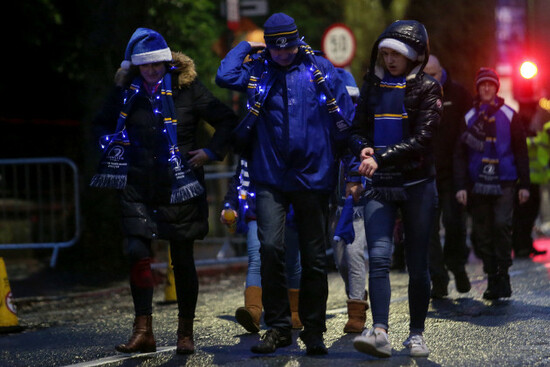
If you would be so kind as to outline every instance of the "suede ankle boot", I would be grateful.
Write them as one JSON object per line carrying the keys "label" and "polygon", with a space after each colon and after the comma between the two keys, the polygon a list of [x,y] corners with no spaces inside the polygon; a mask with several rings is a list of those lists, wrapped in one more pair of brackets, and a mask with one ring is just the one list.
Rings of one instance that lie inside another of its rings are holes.
{"label": "suede ankle boot", "polygon": [[348,316],[348,320],[344,328],[344,333],[361,333],[364,328],[366,320],[366,311],[368,308],[368,302],[364,300],[359,300],[347,299]]}
{"label": "suede ankle boot", "polygon": [[123,353],[128,353],[143,352],[143,353],[156,351],[156,344],[152,329],[152,315],[144,315],[142,316],[136,316],[134,320],[133,331],[129,341],[125,344],[120,344],[115,347],[116,350]]}
{"label": "suede ankle boot", "polygon": [[290,306],[291,314],[292,329],[302,329],[303,325],[299,317],[299,294],[300,290],[298,289],[289,289],[288,292]]}
{"label": "suede ankle boot", "polygon": [[235,313],[235,317],[238,323],[245,328],[248,332],[255,333],[260,332],[260,322],[262,311],[262,287],[250,286],[245,289],[245,306],[237,309]]}
{"label": "suede ankle boot", "polygon": [[193,327],[193,319],[178,317],[177,342],[176,354],[190,354],[194,353]]}

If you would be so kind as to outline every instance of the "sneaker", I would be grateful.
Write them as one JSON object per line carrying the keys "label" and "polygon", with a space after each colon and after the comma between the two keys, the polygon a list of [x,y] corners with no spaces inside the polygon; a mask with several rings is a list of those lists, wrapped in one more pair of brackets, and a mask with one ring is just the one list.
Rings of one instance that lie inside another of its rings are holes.
{"label": "sneaker", "polygon": [[415,334],[408,337],[402,344],[409,349],[411,357],[429,357],[430,352],[426,344],[422,335]]}
{"label": "sneaker", "polygon": [[454,274],[456,288],[459,293],[466,293],[470,291],[471,287],[471,286],[467,273],[463,270],[452,274]]}
{"label": "sneaker", "polygon": [[356,337],[353,341],[353,345],[355,349],[363,353],[378,357],[386,357],[386,358],[391,356],[391,345],[389,341],[387,333],[380,330],[376,330],[373,328],[371,329],[365,329],[361,335]]}
{"label": "sneaker", "polygon": [[300,334],[300,338],[304,343],[306,347],[306,355],[324,355],[328,354],[328,350],[324,344],[323,337],[322,333],[311,332],[301,331]]}
{"label": "sneaker", "polygon": [[288,346],[292,344],[292,337],[290,331],[286,332],[281,330],[273,329],[269,329],[261,338],[260,343],[250,348],[253,353],[266,354],[275,352],[276,349],[280,347],[284,347]]}

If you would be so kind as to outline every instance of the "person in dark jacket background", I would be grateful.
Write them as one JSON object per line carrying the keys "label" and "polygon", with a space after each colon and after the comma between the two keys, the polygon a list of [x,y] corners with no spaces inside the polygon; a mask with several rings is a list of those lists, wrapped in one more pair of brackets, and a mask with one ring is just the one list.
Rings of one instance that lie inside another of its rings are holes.
{"label": "person in dark jacket background", "polygon": [[367,177],[365,187],[366,199],[364,219],[369,257],[369,289],[373,326],[354,339],[354,347],[359,351],[379,357],[391,357],[391,345],[388,338],[390,297],[391,293],[389,274],[391,262],[393,229],[398,210],[401,210],[404,229],[406,263],[409,274],[409,289],[410,333],[404,344],[414,357],[429,356],[429,350],[422,335],[424,330],[430,296],[430,277],[428,267],[428,253],[430,236],[437,205],[437,194],[434,179],[435,174],[432,151],[432,140],[442,112],[441,86],[435,79],[423,72],[429,56],[428,34],[424,26],[417,21],[405,20],[392,23],[378,38],[373,46],[369,71],[366,75],[354,121],[350,147],[352,151],[360,160],[359,173]]}
{"label": "person in dark jacket background", "polygon": [[519,188],[517,196],[520,205],[526,202],[530,195],[528,188],[530,184],[528,156],[525,131],[517,113],[497,95],[500,85],[499,75],[492,69],[483,67],[478,70],[475,80],[477,94],[474,100],[474,106],[465,116],[467,128],[457,143],[454,160],[455,164],[455,183],[457,188],[456,197],[460,204],[469,206],[472,217],[472,234],[481,256],[484,271],[488,276],[488,286],[482,297],[490,300],[511,296],[512,292],[508,270],[512,263],[512,221],[516,184]]}
{"label": "person in dark jacket background", "polygon": [[[272,353],[278,348],[292,344],[291,319],[284,268],[284,234],[285,218],[291,204],[295,213],[294,217],[299,236],[302,269],[299,300],[299,317],[305,327],[299,336],[305,345],[307,354],[328,354],[322,335],[326,330],[326,303],[328,291],[326,248],[328,240],[328,219],[329,197],[335,186],[337,177],[337,153],[347,139],[354,106],[344,83],[338,76],[330,62],[314,53],[309,46],[301,41],[294,19],[282,12],[270,16],[264,24],[264,44],[241,42],[229,52],[219,67],[216,80],[220,86],[247,93],[250,110],[234,133],[241,146],[246,146],[250,153],[247,157],[251,181],[256,185],[256,208],[261,258],[262,298],[264,309],[264,320],[269,329],[258,344],[250,349],[255,353]],[[260,55],[254,55],[253,61],[242,64],[243,60],[258,47],[263,50]]]}
{"label": "person in dark jacket background", "polygon": [[[92,186],[117,188],[119,192],[122,226],[126,241],[126,251],[130,261],[130,283],[135,312],[133,332],[127,343],[116,346],[117,350],[125,353],[154,351],[156,347],[152,326],[153,277],[151,270],[151,240],[156,239],[169,240],[178,306],[177,353],[185,354],[194,353],[193,324],[198,293],[198,280],[194,262],[193,247],[194,240],[204,238],[208,231],[208,212],[202,166],[209,161],[223,159],[230,146],[230,133],[236,125],[237,117],[231,110],[214,97],[198,79],[193,60],[181,53],[172,52],[161,35],[157,31],[138,27],[128,43],[124,60],[115,78],[116,87],[95,122],[97,129],[110,133],[101,139],[106,146],[98,174],[92,179]],[[206,148],[197,147],[197,132],[201,118],[212,125],[216,130]]]}
{"label": "person in dark jacket background", "polygon": [[[450,75],[441,65],[437,57],[431,54],[424,71],[439,81],[443,88],[443,114],[438,128],[433,138],[436,175],[436,184],[438,192],[438,212],[435,219],[430,246],[430,275],[432,283],[431,297],[436,298],[442,298],[448,295],[449,271],[453,273],[457,290],[461,293],[469,292],[471,286],[465,267],[470,252],[466,244],[466,210],[456,201],[453,180],[453,158],[456,141],[465,129],[464,116],[472,106],[472,96],[463,86],[451,79]],[[439,232],[440,227],[440,217],[445,231],[444,245],[442,249]]]}

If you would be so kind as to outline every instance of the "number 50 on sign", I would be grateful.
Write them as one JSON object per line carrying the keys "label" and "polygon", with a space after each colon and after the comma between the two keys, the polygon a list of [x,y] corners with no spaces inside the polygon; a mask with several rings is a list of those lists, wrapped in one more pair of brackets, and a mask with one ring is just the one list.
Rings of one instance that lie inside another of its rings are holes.
{"label": "number 50 on sign", "polygon": [[335,67],[344,67],[350,65],[355,55],[356,45],[356,40],[350,28],[345,25],[340,23],[336,23],[327,28],[322,39],[322,50],[328,60],[332,62]]}

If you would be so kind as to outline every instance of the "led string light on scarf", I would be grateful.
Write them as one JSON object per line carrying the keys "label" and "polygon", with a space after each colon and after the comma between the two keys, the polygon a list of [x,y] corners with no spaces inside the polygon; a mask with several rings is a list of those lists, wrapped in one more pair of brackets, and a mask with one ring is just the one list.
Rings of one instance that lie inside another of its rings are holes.
{"label": "led string light on scarf", "polygon": [[[248,113],[245,117],[234,130],[234,134],[237,144],[245,146],[250,140],[251,133],[259,115],[263,104],[275,79],[274,75],[268,71],[268,61],[263,51],[261,54],[253,55],[259,63],[251,73],[247,87],[247,103]],[[326,105],[330,117],[337,129],[335,136],[335,140],[342,140],[347,137],[347,132],[351,125],[343,116],[334,96],[328,87],[326,81],[328,76],[323,74],[316,65],[315,60],[315,54],[309,45],[302,43],[299,47],[304,53],[306,57],[309,70],[312,74],[312,79],[315,83],[317,92],[319,93],[319,100]]]}
{"label": "led string light on scarf", "polygon": [[[157,90],[160,85],[160,93],[156,92],[151,101],[154,113],[162,115],[165,127],[163,131],[167,137],[169,149],[169,157],[168,161],[172,171],[172,191],[170,203],[184,202],[203,193],[204,189],[194,175],[186,159],[182,158],[177,145],[177,124],[176,113],[172,96],[171,79],[171,73],[166,73],[164,77],[158,82],[154,89]],[[144,82],[142,77],[138,76],[126,91],[123,100],[124,104],[118,119],[115,133],[105,136],[100,140],[105,151],[100,163],[97,174],[92,178],[91,186],[98,187],[122,189],[126,186],[128,166],[125,154],[125,148],[131,144],[126,131],[125,122],[134,100]]]}

